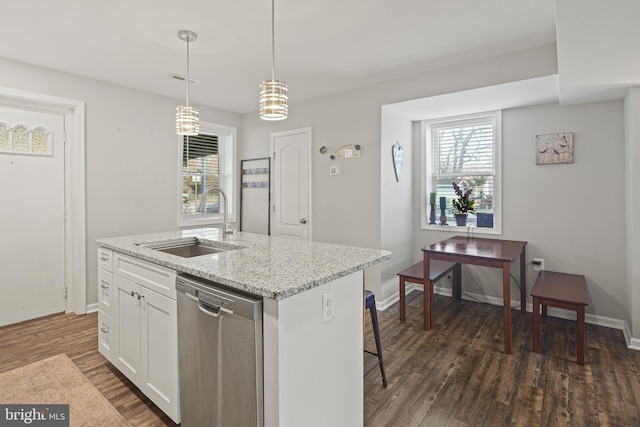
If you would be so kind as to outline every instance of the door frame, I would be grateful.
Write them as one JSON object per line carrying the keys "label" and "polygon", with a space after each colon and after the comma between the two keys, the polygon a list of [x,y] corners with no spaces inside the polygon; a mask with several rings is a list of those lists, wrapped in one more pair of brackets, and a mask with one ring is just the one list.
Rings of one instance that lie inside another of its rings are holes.
{"label": "door frame", "polygon": [[86,279],[85,178],[85,103],[81,101],[14,89],[4,87],[0,87],[0,105],[8,107],[64,115],[65,135],[64,199],[65,207],[64,243],[65,247],[65,285],[67,289],[66,312],[73,312],[77,314],[85,314],[87,310],[86,293]]}
{"label": "door frame", "polygon": [[[275,149],[275,138],[303,133],[308,135],[307,141],[308,147],[308,190],[308,221],[310,225],[308,232],[309,232],[308,240],[311,241],[313,237],[312,198],[312,131],[311,127],[305,127],[296,129],[271,133],[270,134],[270,142],[271,171],[270,180],[272,188],[279,184],[276,181],[276,175],[275,167],[276,163],[274,159]],[[270,211],[270,230],[272,231],[276,228],[273,223],[275,220],[275,215],[271,215]],[[273,203],[275,197],[270,197],[270,203]],[[273,189],[269,191],[273,193]]]}

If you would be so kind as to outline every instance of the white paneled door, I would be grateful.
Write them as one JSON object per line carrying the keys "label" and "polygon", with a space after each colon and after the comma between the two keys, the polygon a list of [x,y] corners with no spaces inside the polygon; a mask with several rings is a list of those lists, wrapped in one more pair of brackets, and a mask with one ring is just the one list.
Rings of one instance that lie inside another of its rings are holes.
{"label": "white paneled door", "polygon": [[273,170],[272,181],[273,185],[272,222],[272,235],[308,240],[311,236],[310,228],[311,224],[310,211],[310,162],[311,132],[310,128],[275,133],[271,134],[271,144],[273,160]]}
{"label": "white paneled door", "polygon": [[66,307],[65,290],[65,239],[64,116],[12,108],[0,107],[0,326],[64,311]]}

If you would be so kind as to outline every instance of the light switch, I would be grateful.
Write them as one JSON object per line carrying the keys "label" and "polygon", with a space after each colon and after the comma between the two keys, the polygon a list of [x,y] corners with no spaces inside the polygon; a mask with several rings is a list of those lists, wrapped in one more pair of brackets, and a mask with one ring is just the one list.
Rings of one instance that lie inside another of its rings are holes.
{"label": "light switch", "polygon": [[335,176],[339,175],[339,170],[338,166],[331,166],[330,169],[330,174],[331,176]]}

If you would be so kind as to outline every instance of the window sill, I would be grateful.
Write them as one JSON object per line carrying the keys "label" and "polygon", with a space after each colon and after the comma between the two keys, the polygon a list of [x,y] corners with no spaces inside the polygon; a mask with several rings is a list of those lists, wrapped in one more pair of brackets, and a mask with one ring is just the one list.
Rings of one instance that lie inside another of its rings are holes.
{"label": "window sill", "polygon": [[[501,230],[496,228],[478,227],[474,224],[468,224],[467,226],[445,225],[436,225],[422,224],[421,229],[430,231],[447,232],[464,233],[476,235],[480,234],[493,235],[502,235]],[[453,222],[455,223],[455,219]]]}
{"label": "window sill", "polygon": [[194,227],[212,226],[219,225],[223,223],[222,217],[209,215],[210,216],[197,216],[194,218],[188,218],[182,217],[179,219],[178,226],[179,228]]}

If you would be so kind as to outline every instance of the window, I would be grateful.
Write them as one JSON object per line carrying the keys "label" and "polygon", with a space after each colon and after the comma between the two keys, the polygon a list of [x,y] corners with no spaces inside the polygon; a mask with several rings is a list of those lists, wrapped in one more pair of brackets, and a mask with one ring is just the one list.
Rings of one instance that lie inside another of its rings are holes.
{"label": "window", "polygon": [[227,196],[228,204],[229,221],[235,221],[235,191],[234,176],[236,152],[236,128],[201,122],[200,133],[196,136],[181,136],[179,156],[180,160],[179,193],[179,211],[178,226],[201,226],[222,223],[225,206],[223,201],[218,192],[213,192],[208,195],[202,214],[197,211],[203,191],[207,188],[213,186],[220,186]]}
{"label": "window", "polygon": [[[485,216],[489,221],[488,226],[480,228],[474,231],[496,234],[501,233],[500,146],[501,115],[500,111],[467,116],[423,121],[423,146],[425,150],[423,169],[423,203],[422,228],[448,230],[456,226],[455,218],[451,212],[452,201],[456,196],[452,183],[472,188],[471,198],[476,202],[477,213],[493,214],[493,224],[489,216]],[[448,226],[440,226],[440,202],[441,197],[446,197],[445,210]],[[432,193],[435,193],[435,224],[430,224]],[[477,225],[476,215],[469,215],[467,225]]]}

